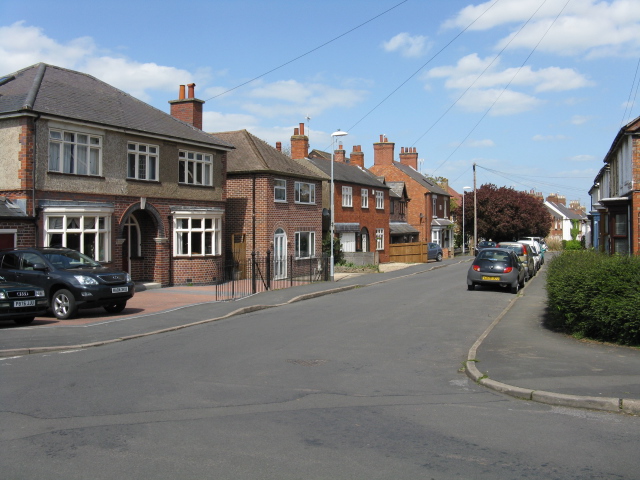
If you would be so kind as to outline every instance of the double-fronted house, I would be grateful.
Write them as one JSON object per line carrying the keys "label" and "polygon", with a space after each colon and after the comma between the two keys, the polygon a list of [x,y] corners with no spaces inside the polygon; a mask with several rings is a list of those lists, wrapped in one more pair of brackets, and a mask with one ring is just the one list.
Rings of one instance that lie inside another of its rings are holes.
{"label": "double-fronted house", "polygon": [[239,265],[245,264],[245,260],[255,257],[264,258],[269,253],[273,266],[273,279],[284,279],[298,271],[305,272],[308,261],[322,256],[322,182],[328,178],[319,172],[313,171],[283,153],[280,148],[275,148],[245,130],[236,131],[213,133],[215,137],[234,145],[235,149],[227,154],[227,194],[226,239],[228,254]]}
{"label": "double-fronted house", "polygon": [[0,195],[23,213],[21,218],[2,220],[3,245],[10,243],[18,247],[59,245],[79,250],[100,262],[124,269],[137,281],[154,282],[163,286],[193,283],[210,283],[218,277],[224,257],[224,235],[226,154],[234,148],[231,144],[202,131],[202,101],[194,97],[194,84],[189,85],[189,96],[181,86],[179,98],[169,103],[175,118],[87,74],[41,63],[0,77]]}
{"label": "double-fronted house", "polygon": [[620,129],[604,159],[604,165],[595,178],[589,193],[591,197],[591,212],[593,246],[606,253],[633,254],[640,255],[640,116]]}
{"label": "double-fronted house", "polygon": [[[304,126],[302,122],[291,138],[291,147],[292,157],[302,160],[306,160],[328,178],[323,187],[323,205],[326,213],[325,217],[330,217],[331,200],[330,189],[331,172],[333,163],[334,197],[334,232],[340,240],[341,248],[346,261],[360,264],[385,263],[389,261],[389,187],[364,168],[364,155],[359,146],[354,147],[350,158],[346,158],[346,153],[341,144],[333,154],[316,150],[309,153],[308,146],[308,138],[304,133]],[[330,230],[330,224],[327,220],[324,227]]]}
{"label": "double-fronted house", "polygon": [[377,176],[384,177],[386,182],[404,182],[411,201],[407,216],[407,222],[419,232],[419,241],[437,243],[444,249],[453,250],[453,223],[451,219],[450,199],[451,195],[441,187],[423,175],[418,170],[418,153],[414,147],[402,148],[399,157],[399,162],[394,160],[394,155],[395,144],[380,134],[380,141],[374,144],[374,164],[368,169]]}

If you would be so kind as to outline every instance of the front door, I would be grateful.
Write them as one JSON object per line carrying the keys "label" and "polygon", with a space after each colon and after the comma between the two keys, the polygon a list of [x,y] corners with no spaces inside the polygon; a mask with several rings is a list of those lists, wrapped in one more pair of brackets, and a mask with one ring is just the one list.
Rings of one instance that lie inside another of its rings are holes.
{"label": "front door", "polygon": [[[132,270],[132,258],[139,258],[141,255],[141,238],[140,227],[136,217],[132,214],[127,219],[123,229],[124,242],[122,246],[122,269],[128,273],[133,277],[135,277],[135,273]],[[134,278],[135,280],[139,280],[140,279]]]}
{"label": "front door", "polygon": [[278,228],[274,235],[274,279],[285,279],[287,276],[287,251],[286,234],[283,229]]}

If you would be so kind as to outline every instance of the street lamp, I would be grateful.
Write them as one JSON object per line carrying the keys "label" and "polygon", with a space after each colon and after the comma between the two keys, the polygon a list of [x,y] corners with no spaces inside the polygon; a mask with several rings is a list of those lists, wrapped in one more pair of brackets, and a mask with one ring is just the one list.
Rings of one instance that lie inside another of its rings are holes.
{"label": "street lamp", "polygon": [[465,202],[466,190],[470,190],[473,188],[469,186],[465,186],[464,188],[463,186],[463,195],[462,199],[463,205],[463,211],[462,232],[462,253],[464,256],[465,252],[465,238],[466,240],[465,233]]}
{"label": "street lamp", "polygon": [[330,174],[331,178],[330,189],[330,280],[334,282],[334,168],[335,146],[336,137],[345,136],[349,134],[339,130],[331,134],[332,140],[332,146],[331,167]]}

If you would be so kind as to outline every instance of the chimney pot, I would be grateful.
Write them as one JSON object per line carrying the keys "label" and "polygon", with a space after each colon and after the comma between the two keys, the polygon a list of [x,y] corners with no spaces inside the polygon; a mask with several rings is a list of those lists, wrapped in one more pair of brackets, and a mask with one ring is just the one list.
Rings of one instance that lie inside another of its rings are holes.
{"label": "chimney pot", "polygon": [[187,85],[188,87],[188,98],[195,98],[195,96],[194,92],[196,84],[194,83],[192,83]]}
{"label": "chimney pot", "polygon": [[304,123],[299,123],[299,127],[300,135],[304,135]]}
{"label": "chimney pot", "polygon": [[294,128],[294,135],[298,136],[299,134],[300,136],[299,129],[299,128]]}
{"label": "chimney pot", "polygon": [[382,133],[380,136],[380,143],[382,143],[384,141],[384,137]]}
{"label": "chimney pot", "polygon": [[179,88],[179,99],[181,100],[185,99],[185,85],[180,85]]}
{"label": "chimney pot", "polygon": [[282,143],[278,141],[277,143],[276,141],[276,149],[280,152],[282,151],[281,144]]}

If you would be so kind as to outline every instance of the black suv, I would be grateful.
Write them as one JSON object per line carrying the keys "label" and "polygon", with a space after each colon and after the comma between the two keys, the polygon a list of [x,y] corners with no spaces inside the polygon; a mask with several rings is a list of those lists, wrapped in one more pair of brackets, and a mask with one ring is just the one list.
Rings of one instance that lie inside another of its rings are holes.
{"label": "black suv", "polygon": [[10,282],[0,276],[0,319],[10,319],[20,325],[26,325],[31,323],[36,316],[40,316],[46,313],[48,306],[48,300],[42,288],[20,283]]}
{"label": "black suv", "polygon": [[64,248],[47,247],[42,248],[17,249],[0,251],[0,275],[9,280],[38,286],[44,289],[46,294],[50,299],[50,307],[54,315],[59,319],[68,319],[76,316],[78,308],[93,308],[103,306],[108,313],[119,313],[124,309],[128,300],[134,295],[135,287],[128,273],[105,267],[87,256],[75,250]]}

